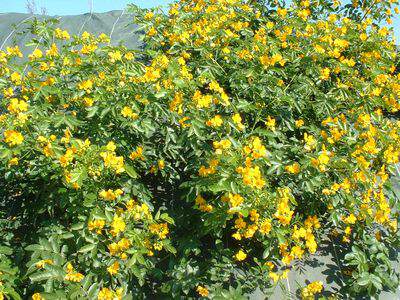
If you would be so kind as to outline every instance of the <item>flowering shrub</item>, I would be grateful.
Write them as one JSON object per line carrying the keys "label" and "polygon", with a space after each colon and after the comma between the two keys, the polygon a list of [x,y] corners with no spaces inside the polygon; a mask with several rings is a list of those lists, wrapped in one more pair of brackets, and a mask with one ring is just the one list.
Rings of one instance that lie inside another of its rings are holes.
{"label": "flowering shrub", "polygon": [[[64,30],[36,22],[32,29],[37,35],[35,47],[25,64],[17,46],[0,53],[2,100],[0,157],[2,224],[4,251],[9,266],[0,295],[18,298],[17,292],[38,299],[56,298],[121,299],[128,295],[140,298],[184,296],[235,299],[258,288],[265,292],[288,274],[295,261],[317,252],[321,243],[340,244],[348,270],[342,295],[377,294],[384,288],[397,289],[399,276],[390,261],[391,253],[398,248],[398,198],[392,186],[400,154],[398,148],[400,123],[394,118],[400,107],[400,76],[396,67],[396,49],[389,29],[376,25],[386,17],[389,24],[396,1],[353,1],[352,5],[341,5],[339,1],[296,1],[288,8],[276,2],[257,3],[235,0],[183,0],[172,5],[167,14],[155,10],[141,11],[131,6],[145,33],[143,50],[109,46],[109,38],[103,34],[97,37],[87,33],[72,37]],[[298,291],[300,296],[309,300],[324,289],[319,280]]]}

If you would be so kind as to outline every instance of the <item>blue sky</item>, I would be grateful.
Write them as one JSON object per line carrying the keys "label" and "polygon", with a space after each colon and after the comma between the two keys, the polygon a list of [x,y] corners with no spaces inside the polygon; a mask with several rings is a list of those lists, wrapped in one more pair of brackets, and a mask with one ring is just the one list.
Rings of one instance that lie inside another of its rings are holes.
{"label": "blue sky", "polygon": [[[35,0],[37,8],[40,12],[40,7],[45,7],[49,15],[72,15],[85,13],[89,11],[89,3],[93,2],[93,10],[96,12],[104,12],[112,10],[119,10],[125,8],[127,4],[132,3],[144,8],[148,8],[160,5],[166,5],[172,2],[171,0]],[[26,12],[26,0],[0,0],[0,6],[0,13],[9,12]],[[1,5],[3,1],[5,5]]]}
{"label": "blue sky", "polygon": [[[119,10],[124,8],[127,4],[132,3],[144,8],[154,7],[160,5],[166,5],[172,2],[172,0],[35,0],[39,11],[40,11],[40,7],[46,7],[48,14],[53,15],[72,15],[85,13],[89,11],[89,3],[93,2],[93,11],[98,12],[104,12],[112,10]],[[0,0],[0,13],[13,12],[26,12],[26,0]],[[398,14],[394,20],[393,26],[396,34],[397,44],[400,44],[400,17]]]}

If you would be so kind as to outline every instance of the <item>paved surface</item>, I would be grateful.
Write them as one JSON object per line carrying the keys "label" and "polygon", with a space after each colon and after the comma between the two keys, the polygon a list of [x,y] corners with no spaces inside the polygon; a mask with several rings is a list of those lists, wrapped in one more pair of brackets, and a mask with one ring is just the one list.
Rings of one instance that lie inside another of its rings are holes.
{"label": "paved surface", "polygon": [[[328,296],[334,294],[340,299],[349,299],[342,292],[343,281],[345,276],[341,271],[342,267],[339,256],[340,250],[334,245],[330,249],[327,245],[323,245],[321,250],[307,259],[297,262],[290,272],[286,280],[282,280],[276,287],[271,290],[271,295],[267,296],[259,290],[249,296],[251,300],[277,299],[282,300],[300,299],[300,289],[309,283],[315,281],[322,281],[324,286],[323,296]],[[400,289],[395,293],[384,291],[381,293],[378,299],[383,300],[395,300],[400,299]],[[400,264],[394,262],[396,265],[398,270],[400,270]],[[356,299],[371,299],[367,297],[360,297]]]}

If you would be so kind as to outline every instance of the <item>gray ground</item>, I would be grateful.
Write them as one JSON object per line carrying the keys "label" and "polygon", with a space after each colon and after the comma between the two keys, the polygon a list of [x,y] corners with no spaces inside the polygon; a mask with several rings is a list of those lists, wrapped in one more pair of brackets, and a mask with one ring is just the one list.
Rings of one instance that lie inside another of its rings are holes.
{"label": "gray ground", "polygon": [[[262,300],[266,299],[281,300],[294,300],[300,299],[299,294],[301,288],[314,281],[322,281],[324,286],[323,296],[327,296],[334,294],[341,299],[349,299],[341,293],[342,284],[344,279],[341,269],[344,268],[340,256],[340,249],[332,242],[333,247],[323,246],[321,248],[317,253],[306,259],[297,263],[290,272],[287,280],[282,280],[272,292],[272,296],[266,297],[261,291],[257,291],[249,297],[252,300]],[[380,300],[396,300],[400,299],[400,288],[394,293],[387,291],[383,291],[378,298]],[[399,270],[399,266],[398,262],[393,262]],[[367,298],[361,297],[357,299],[371,299]]]}

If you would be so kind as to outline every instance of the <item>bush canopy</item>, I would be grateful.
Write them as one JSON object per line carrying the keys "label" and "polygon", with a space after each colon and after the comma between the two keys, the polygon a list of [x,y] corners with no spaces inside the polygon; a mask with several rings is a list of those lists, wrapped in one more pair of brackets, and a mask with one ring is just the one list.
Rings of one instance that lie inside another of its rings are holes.
{"label": "bush canopy", "polygon": [[36,36],[28,59],[24,60],[18,46],[0,51],[0,177],[0,299],[191,299],[201,297],[215,299],[242,299],[258,289],[267,295],[296,267],[296,262],[334,246],[339,249],[340,289],[333,289],[319,281],[303,283],[296,295],[306,300],[316,297],[351,298],[361,294],[377,295],[383,290],[396,290],[400,276],[394,266],[399,246],[399,192],[395,189],[400,150],[400,122],[396,119],[400,106],[400,75],[395,43],[390,25],[392,15],[397,11],[397,0],[329,1],[264,1],[224,0],[182,0],[172,4],[167,11],[129,8],[143,33],[144,47],[137,50],[110,46],[107,34],[95,36],[87,32],[74,37],[51,21],[33,21],[31,29]]}

